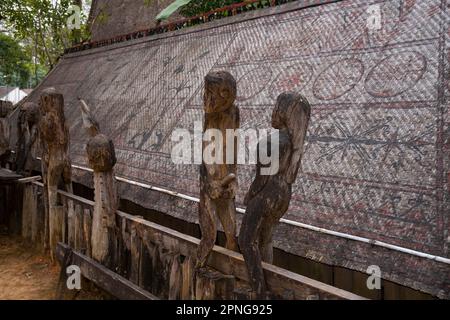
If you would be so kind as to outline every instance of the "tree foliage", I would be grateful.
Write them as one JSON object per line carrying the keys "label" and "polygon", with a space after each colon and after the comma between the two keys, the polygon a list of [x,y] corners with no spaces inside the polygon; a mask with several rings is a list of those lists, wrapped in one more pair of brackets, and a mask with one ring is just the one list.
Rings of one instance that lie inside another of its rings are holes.
{"label": "tree foliage", "polygon": [[[68,10],[70,6],[74,4],[78,5],[83,2],[80,0],[0,0],[0,20],[6,28],[23,47],[35,58],[37,63],[49,69],[55,65],[59,57],[64,51],[64,49],[81,40],[87,37],[87,30],[86,25],[82,22],[81,29],[73,31],[68,29],[67,22],[70,15]],[[81,11],[81,21],[85,22],[87,19],[85,12]]]}
{"label": "tree foliage", "polygon": [[28,86],[32,71],[30,63],[30,58],[24,49],[11,37],[5,34],[0,34],[0,85],[18,86],[23,88]]}
{"label": "tree foliage", "polygon": [[190,3],[192,1],[190,0],[177,0],[173,2],[158,14],[156,17],[157,20],[165,20],[169,17],[180,8]]}
{"label": "tree foliage", "polygon": [[[197,16],[198,15],[233,4],[245,2],[245,0],[177,0],[172,3],[166,8],[157,16],[157,20],[165,20],[176,11],[178,10],[182,16],[189,17]],[[270,0],[262,0],[258,3],[250,3],[246,6],[249,8],[257,8],[266,7],[270,5]],[[225,17],[230,14],[226,11],[217,14],[222,17]]]}

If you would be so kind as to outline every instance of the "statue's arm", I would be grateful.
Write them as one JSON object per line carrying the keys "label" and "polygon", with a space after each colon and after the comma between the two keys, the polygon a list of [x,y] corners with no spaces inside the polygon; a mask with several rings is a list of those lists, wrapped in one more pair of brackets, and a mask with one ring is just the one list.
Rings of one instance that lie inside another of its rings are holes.
{"label": "statue's arm", "polygon": [[[252,183],[249,190],[246,195],[244,199],[244,204],[247,205],[251,199],[253,199],[264,187],[267,183],[269,178],[269,175],[262,175],[261,172],[262,165],[260,159],[260,150],[261,146],[259,142],[256,149],[257,155],[256,174],[255,178]],[[272,141],[268,140],[265,147],[269,150],[271,149],[271,142]]]}
{"label": "statue's arm", "polygon": [[262,175],[261,172],[261,164],[259,160],[259,145],[258,143],[257,151],[258,159],[256,167],[256,175],[244,199],[244,205],[248,205],[249,201],[252,199],[263,189],[267,182],[269,177],[268,175]]}
{"label": "statue's arm", "polygon": [[295,182],[301,162],[301,160],[303,152],[302,148],[297,148],[293,150],[287,172],[286,181],[287,183],[291,184]]}

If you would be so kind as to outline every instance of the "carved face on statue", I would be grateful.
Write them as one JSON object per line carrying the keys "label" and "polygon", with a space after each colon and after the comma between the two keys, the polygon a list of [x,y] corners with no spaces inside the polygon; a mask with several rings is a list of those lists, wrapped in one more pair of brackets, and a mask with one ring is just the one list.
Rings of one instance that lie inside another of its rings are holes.
{"label": "carved face on statue", "polygon": [[231,74],[225,71],[209,72],[205,77],[204,100],[204,109],[205,113],[223,112],[230,108],[233,104],[236,98],[236,84],[235,80]]}
{"label": "carved face on statue", "polygon": [[102,134],[99,134],[94,137],[90,139],[87,145],[87,152],[90,166],[92,167],[94,171],[101,172],[105,172],[111,170],[116,163],[116,159],[114,146],[111,140],[106,136]]}

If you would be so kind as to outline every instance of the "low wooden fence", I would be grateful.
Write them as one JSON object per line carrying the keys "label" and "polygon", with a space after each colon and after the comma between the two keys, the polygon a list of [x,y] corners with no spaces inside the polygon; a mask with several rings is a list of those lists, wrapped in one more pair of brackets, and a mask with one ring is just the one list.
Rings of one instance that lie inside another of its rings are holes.
{"label": "low wooden fence", "polygon": [[[94,202],[60,190],[59,194],[62,207],[60,220],[62,224],[62,233],[60,242],[55,250],[57,258],[64,264],[79,264],[82,275],[119,298],[160,299],[251,299],[252,295],[248,283],[248,276],[242,255],[219,246],[215,246],[209,259],[207,269],[201,272],[194,272],[194,261],[199,239],[184,234],[136,216],[119,211],[116,215],[116,234],[118,239],[114,254],[115,264],[111,271],[94,261],[91,256],[91,233]],[[365,299],[360,296],[351,293],[272,265],[264,263],[264,268],[268,286],[274,298],[288,299]],[[42,183],[34,181],[24,185],[24,200],[22,216],[22,235],[39,246],[46,247],[44,231],[44,208],[42,199],[43,187]]]}

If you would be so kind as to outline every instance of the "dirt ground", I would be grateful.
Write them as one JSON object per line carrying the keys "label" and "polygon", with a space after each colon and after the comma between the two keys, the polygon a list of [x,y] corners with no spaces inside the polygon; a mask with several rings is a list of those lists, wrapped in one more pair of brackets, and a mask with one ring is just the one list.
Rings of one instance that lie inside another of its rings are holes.
{"label": "dirt ground", "polygon": [[[27,244],[18,237],[13,237],[0,233],[0,300],[54,300],[59,277],[60,268],[57,263],[53,264],[48,256],[33,249],[30,244]],[[105,295],[88,283],[82,279],[82,287],[89,287],[71,295],[71,299],[82,300],[94,300],[105,299]]]}

